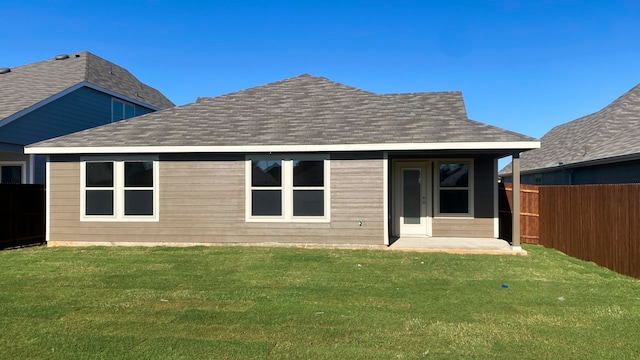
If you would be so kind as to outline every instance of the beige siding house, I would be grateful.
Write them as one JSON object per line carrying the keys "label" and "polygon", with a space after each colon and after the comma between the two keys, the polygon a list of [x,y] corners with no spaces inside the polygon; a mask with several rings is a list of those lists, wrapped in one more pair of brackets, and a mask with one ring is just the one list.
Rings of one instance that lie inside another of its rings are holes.
{"label": "beige siding house", "polygon": [[51,245],[168,243],[173,244],[257,243],[368,246],[387,246],[402,237],[457,237],[498,238],[497,158],[539,147],[538,140],[467,119],[461,92],[394,94],[375,94],[310,75],[301,76],[197,102],[30,145],[26,153],[47,155],[47,240]]}

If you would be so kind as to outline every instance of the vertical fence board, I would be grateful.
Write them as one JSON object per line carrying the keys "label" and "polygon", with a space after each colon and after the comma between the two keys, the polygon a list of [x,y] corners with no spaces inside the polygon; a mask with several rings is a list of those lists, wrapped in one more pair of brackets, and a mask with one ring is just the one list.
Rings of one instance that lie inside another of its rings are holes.
{"label": "vertical fence board", "polygon": [[0,248],[4,248],[12,246],[35,244],[41,243],[45,241],[45,190],[44,185],[16,184],[0,184]]}
{"label": "vertical fence board", "polygon": [[[539,244],[539,193],[538,186],[532,185],[521,184],[520,196],[521,195],[520,235],[522,243],[535,244]],[[507,239],[511,239],[512,235],[512,206],[513,192],[511,183],[499,183],[499,207],[500,237]]]}
{"label": "vertical fence board", "polygon": [[544,246],[554,248],[576,258],[594,262],[599,265],[629,276],[640,277],[640,211],[637,207],[640,203],[640,184],[615,184],[611,185],[548,186],[540,187],[540,244]]}
{"label": "vertical fence board", "polygon": [[[640,184],[610,184],[603,185],[555,186],[531,186],[538,191],[536,200],[528,195],[534,192],[523,185],[521,213],[539,214],[539,218],[522,216],[521,223],[523,243],[538,244],[556,249],[576,258],[594,262],[622,274],[640,278]],[[505,238],[510,238],[511,224],[511,184],[505,184],[500,187],[499,205],[500,209],[500,234]]]}
{"label": "vertical fence board", "polygon": [[629,187],[628,200],[627,198],[628,206],[628,215],[629,227],[627,230],[627,238],[629,239],[628,246],[627,261],[629,265],[629,275],[640,279],[640,224],[637,223],[640,222],[640,185]]}

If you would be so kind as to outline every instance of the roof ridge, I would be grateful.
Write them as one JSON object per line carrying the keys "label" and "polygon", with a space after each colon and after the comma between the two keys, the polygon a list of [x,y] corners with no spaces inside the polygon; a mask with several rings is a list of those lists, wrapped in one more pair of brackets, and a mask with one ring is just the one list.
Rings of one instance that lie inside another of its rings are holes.
{"label": "roof ridge", "polygon": [[312,75],[307,73],[304,73],[299,75],[255,86],[212,97],[198,97],[194,103],[201,103],[211,101],[216,101],[243,94],[265,88],[277,86],[299,80],[303,80],[307,79],[312,80],[318,80],[336,85],[349,90],[360,92],[364,94],[380,96],[380,94],[373,93],[359,88],[343,84],[324,77]]}
{"label": "roof ridge", "polygon": [[[90,54],[88,51],[84,51],[85,55],[85,63],[84,78],[86,82],[89,82],[89,68],[90,56],[88,55],[92,55],[94,54]],[[81,54],[82,52],[78,53]]]}
{"label": "roof ridge", "polygon": [[392,96],[401,96],[412,95],[435,94],[453,94],[458,93],[462,94],[462,90],[450,90],[448,91],[431,91],[417,92],[397,93],[387,93],[381,94],[379,95]]}

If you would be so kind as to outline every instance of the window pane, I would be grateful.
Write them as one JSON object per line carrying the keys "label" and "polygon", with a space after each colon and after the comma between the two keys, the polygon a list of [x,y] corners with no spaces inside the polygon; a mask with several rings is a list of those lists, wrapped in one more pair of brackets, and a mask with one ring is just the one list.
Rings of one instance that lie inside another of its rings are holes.
{"label": "window pane", "polygon": [[113,187],[113,162],[86,162],[86,187]]}
{"label": "window pane", "polygon": [[282,215],[282,205],[281,190],[252,190],[252,215],[257,216],[278,216]]}
{"label": "window pane", "polygon": [[281,160],[252,160],[252,186],[256,187],[265,186],[281,186],[282,183],[281,178]]}
{"label": "window pane", "polygon": [[460,214],[464,214],[469,213],[468,200],[468,190],[440,190],[440,213],[446,214],[447,213]]}
{"label": "window pane", "polygon": [[113,190],[86,190],[85,209],[86,215],[113,215]]}
{"label": "window pane", "polygon": [[419,170],[407,169],[403,171],[403,212],[404,224],[420,224],[421,216],[421,187],[420,183],[421,171]]}
{"label": "window pane", "polygon": [[19,165],[2,165],[1,168],[1,174],[0,183],[5,184],[22,184],[22,167]]}
{"label": "window pane", "polygon": [[440,164],[440,187],[468,187],[468,165],[466,164],[450,163],[452,164]]}
{"label": "window pane", "polygon": [[321,161],[294,160],[293,163],[294,166],[293,171],[293,186],[324,186],[324,161],[320,160]]}
{"label": "window pane", "polygon": [[124,166],[125,168],[125,187],[153,187],[153,161],[139,161],[137,162],[125,162]]}
{"label": "window pane", "polygon": [[113,100],[112,103],[112,122],[120,121],[124,118],[123,109],[123,103],[119,101]]}
{"label": "window pane", "polygon": [[124,198],[125,204],[125,215],[153,215],[153,190],[125,190],[125,194]]}
{"label": "window pane", "polygon": [[124,111],[125,109],[124,119],[128,119],[134,117],[135,115],[135,108],[133,105],[129,104],[124,104]]}
{"label": "window pane", "polygon": [[324,216],[324,190],[297,190],[293,192],[293,216]]}

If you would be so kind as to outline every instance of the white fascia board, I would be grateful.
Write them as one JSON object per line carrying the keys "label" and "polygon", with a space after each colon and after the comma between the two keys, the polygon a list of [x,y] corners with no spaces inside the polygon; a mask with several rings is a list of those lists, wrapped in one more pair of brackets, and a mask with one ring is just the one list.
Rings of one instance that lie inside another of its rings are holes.
{"label": "white fascia board", "polygon": [[106,147],[25,147],[25,154],[90,154],[151,153],[247,153],[270,152],[337,152],[360,151],[387,151],[428,150],[513,150],[534,149],[540,147],[540,141],[524,141],[522,142],[462,142],[428,143],[394,143],[372,144],[345,144],[323,145],[264,145],[260,146],[254,145],[232,146],[128,146]]}

